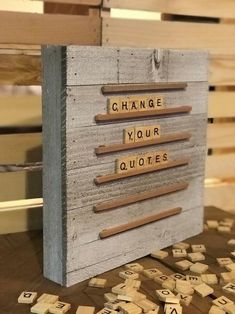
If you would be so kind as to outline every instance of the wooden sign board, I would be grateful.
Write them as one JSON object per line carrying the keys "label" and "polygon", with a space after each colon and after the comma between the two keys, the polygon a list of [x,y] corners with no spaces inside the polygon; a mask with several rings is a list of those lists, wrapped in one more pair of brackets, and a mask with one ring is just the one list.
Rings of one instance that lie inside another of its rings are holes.
{"label": "wooden sign board", "polygon": [[207,54],[203,52],[149,49],[139,49],[67,46],[68,47],[48,46],[43,48],[44,84],[43,88],[44,188],[44,273],[46,277],[63,285],[69,286],[141,257],[201,232],[203,224],[203,188],[206,145],[207,103]]}

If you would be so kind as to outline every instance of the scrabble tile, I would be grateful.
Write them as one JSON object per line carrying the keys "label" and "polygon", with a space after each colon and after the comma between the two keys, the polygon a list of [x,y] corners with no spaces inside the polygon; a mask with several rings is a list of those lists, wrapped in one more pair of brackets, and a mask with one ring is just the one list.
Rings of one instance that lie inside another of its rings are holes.
{"label": "scrabble tile", "polygon": [[233,221],[220,221],[219,224],[221,226],[225,226],[231,228],[232,228],[232,227],[234,223]]}
{"label": "scrabble tile", "polygon": [[90,279],[90,280],[88,284],[89,287],[102,288],[104,288],[107,282],[107,280],[105,279],[97,278],[94,278]]}
{"label": "scrabble tile", "polygon": [[117,295],[113,293],[105,293],[104,295],[104,299],[109,302],[113,302],[117,300]]}
{"label": "scrabble tile", "polygon": [[95,309],[94,307],[86,306],[78,306],[76,313],[77,314],[94,314],[95,310]]}
{"label": "scrabble tile", "polygon": [[214,305],[212,305],[212,307],[210,309],[208,314],[226,314],[226,312],[220,308]]}
{"label": "scrabble tile", "polygon": [[165,301],[167,297],[175,297],[175,295],[168,289],[163,289],[159,290],[156,290],[156,294],[159,300],[164,302]]}
{"label": "scrabble tile", "polygon": [[22,292],[20,296],[18,298],[18,303],[31,304],[34,302],[37,297],[37,292],[29,292],[23,291],[25,292]]}
{"label": "scrabble tile", "polygon": [[228,293],[230,293],[234,295],[235,295],[235,283],[230,283],[226,284],[226,285],[221,288]]}
{"label": "scrabble tile", "polygon": [[152,268],[154,269],[145,269],[142,271],[143,275],[151,279],[153,279],[155,277],[159,275],[162,275],[162,272],[156,268]]}
{"label": "scrabble tile", "polygon": [[231,228],[227,226],[218,226],[217,229],[219,233],[230,233],[231,232]]}
{"label": "scrabble tile", "polygon": [[124,279],[137,279],[139,278],[139,274],[131,270],[125,270],[120,272],[119,273],[119,277],[123,278]]}
{"label": "scrabble tile", "polygon": [[125,282],[126,286],[128,286],[134,289],[139,289],[141,285],[141,281],[139,280],[130,279],[126,279]]}
{"label": "scrabble tile", "polygon": [[187,255],[187,251],[184,249],[173,249],[172,251],[173,257],[177,258],[182,257],[186,257]]}
{"label": "scrabble tile", "polygon": [[53,304],[58,301],[59,297],[60,296],[49,294],[42,294],[37,300],[37,302],[51,304]]}
{"label": "scrabble tile", "polygon": [[198,252],[196,253],[188,253],[188,257],[192,262],[196,262],[200,261],[205,260],[205,257],[202,253]]}
{"label": "scrabble tile", "polygon": [[235,282],[235,271],[230,271],[232,272],[227,272],[219,274],[221,275],[222,282],[224,283]]}
{"label": "scrabble tile", "polygon": [[233,301],[232,301],[226,297],[224,296],[220,296],[220,297],[212,301],[212,303],[220,308],[224,309],[223,308],[224,306],[228,304],[233,304]]}
{"label": "scrabble tile", "polygon": [[214,291],[214,289],[207,285],[208,284],[203,283],[199,285],[196,285],[194,288],[194,289],[198,295],[199,294],[201,297],[205,297],[213,293]]}
{"label": "scrabble tile", "polygon": [[179,273],[175,273],[171,275],[170,274],[170,278],[174,279],[174,280],[178,279],[183,280],[187,279],[185,278],[187,277]]}
{"label": "scrabble tile", "polygon": [[112,292],[116,294],[125,295],[132,290],[132,287],[128,286],[124,283],[122,283],[117,285],[113,287],[112,288]]}
{"label": "scrabble tile", "polygon": [[207,222],[208,228],[212,229],[216,229],[219,225],[218,221],[216,220],[207,220]]}
{"label": "scrabble tile", "polygon": [[176,268],[178,268],[182,270],[188,270],[191,265],[193,265],[193,263],[187,260],[181,260],[183,261],[179,261],[174,264],[178,267]]}
{"label": "scrabble tile", "polygon": [[112,302],[108,302],[104,303],[104,307],[111,310],[118,310],[120,305],[127,303],[124,301],[120,300],[116,299],[118,300]]}
{"label": "scrabble tile", "polygon": [[135,156],[129,156],[125,157],[122,157],[118,159],[116,159],[115,166],[116,173],[125,173],[137,169],[137,157]]}
{"label": "scrabble tile", "polygon": [[[138,292],[133,290],[132,292],[133,296],[133,302],[135,302],[143,300],[147,298],[145,294]],[[129,294],[130,296],[130,293]]]}
{"label": "scrabble tile", "polygon": [[192,275],[186,275],[186,281],[189,281],[193,286],[197,285],[202,284],[202,282],[201,277]]}
{"label": "scrabble tile", "polygon": [[234,263],[233,262],[231,258],[224,257],[226,258],[218,258],[216,259],[218,263],[221,267],[224,267],[226,265]]}
{"label": "scrabble tile", "polygon": [[[134,98],[131,97],[129,101],[128,108],[130,113],[131,112],[137,112],[139,109],[139,101],[138,97]],[[126,109],[124,108],[122,109],[121,107],[121,112],[126,112]]]}
{"label": "scrabble tile", "polygon": [[192,271],[192,272],[201,274],[207,271],[209,267],[208,266],[208,265],[198,262],[197,262],[191,266],[190,267],[190,271]]}
{"label": "scrabble tile", "polygon": [[227,314],[235,314],[235,304],[228,304],[223,307],[223,308]]}
{"label": "scrabble tile", "polygon": [[199,245],[191,245],[192,251],[192,252],[196,253],[197,252],[201,252],[202,253],[206,252],[206,248],[205,245],[201,244],[197,244]]}
{"label": "scrabble tile", "polygon": [[30,308],[30,312],[32,313],[39,314],[45,314],[49,313],[49,310],[52,304],[51,303],[47,304],[49,303],[39,303],[41,302],[37,303]]}
{"label": "scrabble tile", "polygon": [[161,137],[161,129],[160,125],[156,125],[154,126],[150,126],[151,132],[151,139],[156,139]]}
{"label": "scrabble tile", "polygon": [[191,295],[187,295],[180,293],[178,293],[176,297],[177,297],[182,305],[184,305],[188,306],[191,302],[193,297]]}
{"label": "scrabble tile", "polygon": [[[134,100],[130,97],[125,97],[127,98],[119,98],[119,106],[118,110],[119,109],[118,113],[128,113],[130,110],[130,101]],[[132,110],[133,112],[133,108],[132,106]]]}
{"label": "scrabble tile", "polygon": [[160,284],[161,284],[166,280],[171,279],[169,276],[165,275],[160,275],[155,277],[154,276],[154,281]]}
{"label": "scrabble tile", "polygon": [[194,292],[194,288],[192,286],[191,282],[186,280],[178,280],[177,278],[176,283],[175,291],[178,293],[181,293],[187,295],[192,295]]}
{"label": "scrabble tile", "polygon": [[230,253],[234,258],[235,256],[235,251],[231,252]]}
{"label": "scrabble tile", "polygon": [[134,297],[129,295],[118,295],[117,298],[117,300],[122,301],[128,302],[132,302],[134,299]]}
{"label": "scrabble tile", "polygon": [[157,304],[146,299],[144,300],[142,300],[135,302],[136,305],[141,308],[144,313],[148,313],[150,311],[157,309],[159,309],[159,306]]}
{"label": "scrabble tile", "polygon": [[151,257],[162,260],[163,259],[167,257],[168,257],[168,252],[161,250],[159,250],[151,253]]}
{"label": "scrabble tile", "polygon": [[125,304],[124,304],[120,306],[119,307],[120,310],[126,314],[140,314],[142,313],[142,309],[135,304],[133,303],[127,303]]}
{"label": "scrabble tile", "polygon": [[155,109],[162,109],[164,106],[165,108],[164,101],[163,97],[158,96],[154,96],[154,101]]}
{"label": "scrabble tile", "polygon": [[129,127],[131,128],[126,128],[124,131],[124,143],[126,144],[130,143],[134,143],[135,141],[135,128],[133,127]]}
{"label": "scrabble tile", "polygon": [[174,250],[175,249],[183,249],[188,250],[186,249],[190,248],[190,244],[189,244],[185,242],[180,242],[173,245]]}
{"label": "scrabble tile", "polygon": [[214,274],[202,274],[201,277],[202,281],[205,283],[210,285],[210,284],[214,285],[212,284],[218,284],[218,279],[216,275]]}
{"label": "scrabble tile", "polygon": [[175,280],[174,280],[171,278],[162,282],[162,286],[164,289],[168,289],[172,291],[174,291],[176,285]]}
{"label": "scrabble tile", "polygon": [[157,309],[149,311],[149,312],[146,313],[148,314],[158,314],[159,312],[159,306]]}
{"label": "scrabble tile", "polygon": [[49,310],[50,313],[55,314],[63,314],[67,312],[68,312],[71,307],[71,304],[58,301],[52,305]]}
{"label": "scrabble tile", "polygon": [[108,102],[107,110],[109,114],[115,114],[119,113],[120,99],[118,98],[110,98],[109,97]]}
{"label": "scrabble tile", "polygon": [[144,268],[143,266],[138,263],[129,263],[131,264],[127,264],[126,263],[125,268],[130,269],[136,272],[141,272]]}
{"label": "scrabble tile", "polygon": [[166,304],[164,308],[164,310],[165,314],[170,314],[174,313],[175,314],[182,314],[182,307],[178,304]]}
{"label": "scrabble tile", "polygon": [[154,165],[154,154],[153,152],[149,152],[144,154],[143,155],[145,162],[145,167],[153,167]]}
{"label": "scrabble tile", "polygon": [[147,105],[147,98],[145,97],[139,96],[141,97],[137,97],[139,101],[139,111],[146,111],[148,110]]}
{"label": "scrabble tile", "polygon": [[168,297],[165,299],[165,303],[174,304],[179,304],[180,302],[180,301],[176,296],[174,297]]}
{"label": "scrabble tile", "polygon": [[232,272],[230,271],[235,271],[235,263],[231,263],[233,264],[229,264],[225,265],[225,267],[228,271]]}
{"label": "scrabble tile", "polygon": [[228,241],[228,245],[235,246],[235,239],[231,239]]}
{"label": "scrabble tile", "polygon": [[118,312],[114,310],[106,308],[103,308],[103,309],[96,313],[97,314],[117,314]]}

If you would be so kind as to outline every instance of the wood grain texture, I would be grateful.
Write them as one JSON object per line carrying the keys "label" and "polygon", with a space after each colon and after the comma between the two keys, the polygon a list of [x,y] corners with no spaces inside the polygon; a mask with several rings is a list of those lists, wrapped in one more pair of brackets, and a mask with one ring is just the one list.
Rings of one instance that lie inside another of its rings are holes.
{"label": "wood grain texture", "polygon": [[207,157],[206,164],[206,178],[224,179],[233,178],[235,177],[235,153],[230,153],[232,154],[226,154],[212,155]]}
{"label": "wood grain texture", "polygon": [[[188,49],[203,49],[208,50],[213,54],[233,55],[235,51],[235,45],[231,45],[231,40],[235,35],[235,26],[223,24],[188,23],[186,28],[184,22],[158,21],[146,21],[122,19],[103,18],[103,31],[102,44],[105,46],[118,46],[141,47],[154,47],[158,46],[163,48]],[[193,40],[196,36],[198,40]],[[217,36],[213,36],[216,32]]]}
{"label": "wood grain texture", "polygon": [[73,4],[89,6],[100,6],[102,1],[100,0],[42,0],[40,1],[45,1],[50,3],[54,3]]}
{"label": "wood grain texture", "polygon": [[208,127],[208,148],[225,148],[234,147],[235,145],[234,141],[235,133],[235,127],[234,123],[230,122],[232,123],[221,123],[209,124]]}
{"label": "wood grain texture", "polygon": [[[93,45],[100,45],[100,19],[97,17],[92,17],[60,15],[42,14],[24,13],[4,12],[0,12],[1,27],[0,32],[0,43],[4,44],[8,43],[15,44],[36,44],[40,45],[51,44],[57,44],[64,45],[68,44]],[[77,30],[72,32],[71,29]],[[9,24],[12,27],[9,29]]]}
{"label": "wood grain texture", "polygon": [[200,0],[196,1],[192,0],[181,0],[177,1],[177,3],[173,0],[156,0],[158,1],[151,0],[144,2],[141,0],[104,0],[103,5],[106,8],[115,8],[135,10],[154,11],[170,14],[174,14],[196,16],[214,17],[225,18],[235,18],[235,6],[234,2],[230,0],[226,0],[222,3],[218,0],[213,1],[213,6],[210,0]]}
{"label": "wood grain texture", "polygon": [[209,94],[208,115],[209,118],[228,118],[235,117],[235,108],[234,104],[235,100],[235,92],[225,91],[223,92],[217,91],[215,92],[210,92]]}
{"label": "wood grain texture", "polygon": [[234,75],[235,67],[235,59],[234,55],[229,55],[229,49],[226,54],[222,55],[218,55],[212,56],[210,58],[210,64],[209,68],[210,74],[210,83],[211,85],[220,86],[231,86],[235,85]]}
{"label": "wood grain texture", "polygon": [[177,207],[179,208],[170,209],[162,212],[161,213],[150,216],[144,217],[141,219],[130,222],[120,226],[112,227],[102,230],[99,234],[100,238],[102,239],[113,236],[120,233],[139,227],[164,219],[181,213],[182,209],[182,208]]}

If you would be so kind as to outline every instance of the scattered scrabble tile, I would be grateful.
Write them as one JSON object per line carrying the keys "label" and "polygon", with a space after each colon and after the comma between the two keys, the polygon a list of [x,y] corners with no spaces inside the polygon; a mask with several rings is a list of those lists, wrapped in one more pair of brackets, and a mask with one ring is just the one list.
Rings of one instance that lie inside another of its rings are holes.
{"label": "scattered scrabble tile", "polygon": [[187,306],[191,303],[192,299],[192,296],[191,295],[187,295],[180,293],[178,293],[176,297],[179,299],[180,303]]}
{"label": "scattered scrabble tile", "polygon": [[207,285],[208,284],[203,283],[199,285],[196,285],[194,288],[194,289],[196,292],[197,293],[202,297],[205,297],[213,293],[214,291],[214,289]]}
{"label": "scattered scrabble tile", "polygon": [[228,304],[223,307],[223,308],[227,314],[235,314],[235,305],[233,304]]}
{"label": "scattered scrabble tile", "polygon": [[148,313],[149,311],[158,310],[159,308],[159,306],[157,304],[150,301],[146,299],[144,300],[142,300],[135,302],[136,305],[141,308],[144,313]]}
{"label": "scattered scrabble tile", "polygon": [[221,275],[222,282],[227,283],[231,282],[235,282],[235,271],[230,271],[232,272],[227,272],[219,274]]}
{"label": "scattered scrabble tile", "polygon": [[117,299],[120,301],[131,302],[135,299],[134,298],[132,295],[117,295]]}
{"label": "scattered scrabble tile", "polygon": [[218,307],[219,306],[212,305],[212,307],[210,309],[208,314],[226,314],[225,311]]}
{"label": "scattered scrabble tile", "polygon": [[113,302],[117,300],[117,295],[113,293],[105,293],[104,295],[104,299],[109,302]]}
{"label": "scattered scrabble tile", "polygon": [[30,308],[31,313],[40,314],[46,314],[48,313],[50,308],[52,304],[50,303],[51,304],[45,303],[39,303],[41,302],[37,303]]}
{"label": "scattered scrabble tile", "polygon": [[37,293],[35,292],[29,292],[23,291],[25,292],[22,292],[20,296],[18,298],[18,303],[31,304],[34,302],[37,297]]}
{"label": "scattered scrabble tile", "polygon": [[[133,297],[133,302],[141,301],[142,300],[146,299],[146,295],[142,293],[134,291],[132,291]],[[130,292],[129,295],[131,294]]]}
{"label": "scattered scrabble tile", "polygon": [[171,297],[175,297],[175,295],[168,289],[163,289],[159,290],[156,290],[156,294],[159,300],[165,302],[166,298]]}
{"label": "scattered scrabble tile", "polygon": [[157,250],[159,251],[155,251],[151,253],[151,256],[154,258],[162,260],[163,259],[167,257],[168,256],[168,252],[161,250]]}
{"label": "scattered scrabble tile", "polygon": [[223,308],[224,306],[228,304],[233,304],[233,301],[232,301],[226,297],[224,296],[220,296],[220,297],[212,301],[212,303],[220,308],[224,309]]}
{"label": "scattered scrabble tile", "polygon": [[216,229],[219,225],[218,221],[216,220],[207,220],[207,224],[208,228],[212,229]]}
{"label": "scattered scrabble tile", "polygon": [[218,258],[216,259],[218,263],[221,267],[224,267],[226,265],[234,263],[233,262],[231,258],[225,258],[227,257],[223,258]]}
{"label": "scattered scrabble tile", "polygon": [[206,248],[205,245],[201,244],[196,244],[198,245],[191,245],[192,251],[192,252],[196,253],[199,252],[203,253],[206,252]]}
{"label": "scattered scrabble tile", "polygon": [[124,279],[137,279],[139,278],[139,274],[131,270],[125,270],[120,272],[119,273],[119,277],[123,278]]}
{"label": "scattered scrabble tile", "polygon": [[235,295],[235,283],[230,283],[232,282],[229,283],[222,287],[222,289],[228,293],[230,293],[234,295]]}
{"label": "scattered scrabble tile", "polygon": [[104,307],[111,310],[118,310],[119,306],[121,306],[121,305],[126,303],[126,302],[119,300],[117,300],[113,302],[108,302],[104,303]]}
{"label": "scattered scrabble tile", "polygon": [[189,281],[193,286],[202,284],[202,280],[201,277],[192,275],[186,275],[186,281]]}
{"label": "scattered scrabble tile", "polygon": [[192,272],[201,274],[207,271],[209,267],[208,266],[208,265],[198,262],[197,262],[191,266],[190,267],[190,271],[192,271]]}
{"label": "scattered scrabble tile", "polygon": [[181,293],[186,295],[190,295],[194,293],[194,290],[192,286],[190,281],[184,280],[178,280],[177,278],[176,283],[175,291],[178,293]]}
{"label": "scattered scrabble tile", "polygon": [[160,284],[161,284],[165,281],[172,278],[168,277],[170,276],[164,275],[158,275],[160,276],[156,276],[153,278],[155,282],[159,283]]}
{"label": "scattered scrabble tile", "polygon": [[143,275],[144,275],[149,278],[152,279],[157,276],[160,275],[162,275],[162,272],[156,268],[152,268],[154,269],[145,269],[142,271]]}
{"label": "scattered scrabble tile", "polygon": [[171,278],[170,279],[163,281],[162,286],[164,289],[168,289],[172,291],[174,291],[174,290],[176,286],[175,280]]}
{"label": "scattered scrabble tile", "polygon": [[187,255],[187,251],[184,249],[173,249],[172,251],[173,257],[177,258],[182,257],[186,257]]}
{"label": "scattered scrabble tile", "polygon": [[228,241],[228,245],[235,246],[235,239],[231,239]]}
{"label": "scattered scrabble tile", "polygon": [[220,221],[219,224],[221,226],[225,226],[231,228],[232,228],[232,227],[234,223],[233,221]]}
{"label": "scattered scrabble tile", "polygon": [[235,256],[235,251],[234,251],[230,253],[234,258]]}
{"label": "scattered scrabble tile", "polygon": [[91,278],[88,284],[89,287],[104,288],[107,282],[107,280],[105,279],[96,278],[92,278],[92,280]]}
{"label": "scattered scrabble tile", "polygon": [[196,262],[200,261],[205,260],[205,257],[202,253],[198,252],[196,253],[188,253],[188,257],[192,262]]}
{"label": "scattered scrabble tile", "polygon": [[176,268],[178,268],[182,270],[188,270],[191,265],[193,265],[193,263],[187,260],[181,260],[183,261],[179,261],[174,264],[178,267]]}
{"label": "scattered scrabble tile", "polygon": [[119,307],[120,310],[126,314],[132,314],[130,313],[136,314],[140,314],[142,313],[142,309],[135,304],[133,303],[128,303],[124,304],[120,306]]}
{"label": "scattered scrabble tile", "polygon": [[52,305],[51,304],[50,310],[49,308],[50,313],[55,314],[63,314],[67,312],[68,312],[71,307],[72,306],[68,303],[66,303],[58,301],[57,302]]}
{"label": "scattered scrabble tile", "polygon": [[118,312],[117,311],[105,308],[103,308],[103,309],[96,313],[97,314],[117,314]]}
{"label": "scattered scrabble tile", "polygon": [[235,271],[235,263],[231,263],[233,264],[229,264],[225,265],[225,267],[228,271],[232,272],[230,271]]}
{"label": "scattered scrabble tile", "polygon": [[173,314],[171,313],[178,314],[182,314],[182,307],[178,304],[166,304],[164,308],[165,314]]}
{"label": "scattered scrabble tile", "polygon": [[51,304],[53,304],[58,301],[59,297],[60,296],[49,294],[42,294],[37,300],[37,302]]}
{"label": "scattered scrabble tile", "polygon": [[144,268],[143,266],[138,263],[129,263],[131,264],[126,264],[125,267],[127,269],[129,269],[136,272],[141,272]]}
{"label": "scattered scrabble tile", "polygon": [[113,287],[112,288],[112,292],[119,295],[125,295],[133,289],[132,287],[125,284],[126,283],[122,283],[117,285]]}
{"label": "scattered scrabble tile", "polygon": [[204,283],[211,285],[210,284],[214,285],[212,284],[216,284],[218,283],[218,279],[216,275],[214,274],[203,274],[202,273],[201,278]]}
{"label": "scattered scrabble tile", "polygon": [[95,309],[94,307],[86,306],[78,306],[76,313],[77,314],[94,314],[95,310]]}
{"label": "scattered scrabble tile", "polygon": [[157,309],[149,311],[149,312],[146,313],[148,314],[158,314],[159,312],[159,306]]}
{"label": "scattered scrabble tile", "polygon": [[190,248],[190,245],[188,243],[182,242],[180,242],[173,245],[174,250],[175,249],[183,249],[188,250],[186,249]]}
{"label": "scattered scrabble tile", "polygon": [[126,279],[125,282],[126,286],[130,287],[134,289],[139,289],[141,285],[141,281],[139,280],[130,279]]}
{"label": "scattered scrabble tile", "polygon": [[230,233],[231,232],[231,228],[227,226],[218,226],[217,229],[219,233]]}
{"label": "scattered scrabble tile", "polygon": [[178,279],[185,280],[186,278],[187,277],[179,273],[175,273],[171,275],[170,274],[170,278],[174,279],[174,280]]}
{"label": "scattered scrabble tile", "polygon": [[168,297],[165,299],[165,303],[174,304],[179,304],[180,302],[179,297],[178,299],[175,295],[175,297]]}

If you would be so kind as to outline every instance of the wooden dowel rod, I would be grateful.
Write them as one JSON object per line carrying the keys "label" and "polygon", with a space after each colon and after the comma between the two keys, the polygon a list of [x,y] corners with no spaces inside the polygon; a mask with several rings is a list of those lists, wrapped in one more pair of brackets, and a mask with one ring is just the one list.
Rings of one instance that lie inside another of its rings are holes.
{"label": "wooden dowel rod", "polygon": [[98,122],[102,122],[113,121],[129,119],[135,119],[147,117],[161,116],[164,115],[177,114],[188,113],[192,110],[192,106],[178,106],[178,107],[159,109],[155,110],[143,111],[132,112],[112,114],[99,114],[95,116],[95,121]]}
{"label": "wooden dowel rod", "polygon": [[179,82],[180,83],[157,83],[127,84],[122,84],[106,85],[102,86],[101,90],[103,94],[119,93],[124,92],[134,92],[164,90],[173,90],[184,89],[187,87],[187,83],[183,83]]}
{"label": "wooden dowel rod", "polygon": [[118,226],[107,229],[102,230],[99,234],[100,238],[103,239],[132,229],[163,219],[181,213],[182,209],[181,207],[177,207],[151,216],[148,216],[132,222]]}
{"label": "wooden dowel rod", "polygon": [[165,195],[171,193],[183,190],[187,188],[189,184],[184,182],[183,183],[179,183],[161,187],[145,192],[134,194],[130,196],[124,197],[109,201],[100,203],[100,204],[94,206],[94,211],[97,213],[107,210],[114,209],[123,206],[131,204],[153,198]]}
{"label": "wooden dowel rod", "polygon": [[167,135],[161,136],[161,138],[139,142],[132,143],[114,144],[105,146],[105,145],[97,147],[94,152],[98,155],[116,152],[121,151],[138,148],[143,147],[156,145],[171,142],[173,142],[190,139],[191,135],[190,133],[186,132],[183,132],[174,134],[170,135]]}
{"label": "wooden dowel rod", "polygon": [[153,167],[145,168],[146,169],[134,170],[129,172],[123,173],[117,173],[100,176],[96,177],[94,181],[95,181],[96,184],[100,184],[118,180],[130,177],[158,171],[175,167],[186,165],[189,163],[189,158],[183,158],[183,159],[172,161]]}

